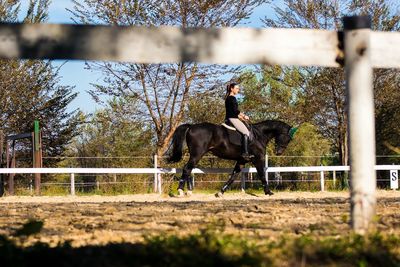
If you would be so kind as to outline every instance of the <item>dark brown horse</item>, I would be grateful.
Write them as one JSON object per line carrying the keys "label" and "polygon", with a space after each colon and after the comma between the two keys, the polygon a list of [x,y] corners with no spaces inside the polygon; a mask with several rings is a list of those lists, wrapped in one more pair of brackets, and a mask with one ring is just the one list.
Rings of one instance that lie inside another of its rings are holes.
{"label": "dark brown horse", "polygon": [[265,162],[266,146],[271,139],[275,139],[275,151],[277,155],[282,154],[288,145],[294,134],[297,128],[293,128],[284,122],[271,120],[250,124],[252,134],[252,140],[249,146],[249,153],[254,156],[248,161],[241,156],[242,150],[240,143],[234,145],[230,142],[228,129],[223,126],[209,123],[191,124],[184,124],[179,126],[174,133],[172,143],[172,153],[167,160],[170,162],[179,162],[182,158],[182,153],[184,141],[186,140],[190,156],[188,161],[185,165],[179,183],[178,189],[179,195],[183,195],[185,183],[188,185],[188,195],[193,189],[193,185],[190,177],[192,170],[204,155],[209,151],[216,156],[224,159],[235,160],[236,164],[230,178],[224,185],[221,190],[216,196],[222,195],[233,182],[236,176],[242,169],[247,162],[251,162],[256,167],[258,175],[263,185],[264,193],[268,195],[273,194],[269,187],[265,177]]}

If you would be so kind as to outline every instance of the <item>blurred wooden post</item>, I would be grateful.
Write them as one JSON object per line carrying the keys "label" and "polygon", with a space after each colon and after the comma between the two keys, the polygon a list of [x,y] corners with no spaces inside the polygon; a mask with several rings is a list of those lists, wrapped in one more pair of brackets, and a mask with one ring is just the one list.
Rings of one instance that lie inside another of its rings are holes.
{"label": "blurred wooden post", "polygon": [[371,48],[370,44],[371,24],[371,18],[368,16],[343,17],[344,31],[345,65],[347,100],[348,106],[349,150],[351,194],[351,224],[353,229],[356,233],[363,234],[367,231],[375,213],[376,199],[375,193],[376,187],[376,173],[374,169],[375,161],[375,132],[373,87],[372,84],[373,74],[371,62]]}

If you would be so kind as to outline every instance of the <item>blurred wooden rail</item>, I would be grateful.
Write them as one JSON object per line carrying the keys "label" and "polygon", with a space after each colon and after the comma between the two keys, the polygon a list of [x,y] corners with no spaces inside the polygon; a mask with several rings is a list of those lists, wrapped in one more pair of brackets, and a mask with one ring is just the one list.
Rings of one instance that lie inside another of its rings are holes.
{"label": "blurred wooden rail", "polygon": [[[0,24],[0,59],[61,59],[98,60],[143,63],[159,63],[192,62],[219,64],[257,64],[335,67],[339,67],[343,62],[343,46],[340,40],[341,33],[336,31],[301,29],[260,29],[244,28],[184,29],[170,26],[154,27],[131,27],[88,25],[51,24]],[[378,68],[387,68],[400,67],[400,33],[386,32],[371,32],[371,58],[372,66]]]}

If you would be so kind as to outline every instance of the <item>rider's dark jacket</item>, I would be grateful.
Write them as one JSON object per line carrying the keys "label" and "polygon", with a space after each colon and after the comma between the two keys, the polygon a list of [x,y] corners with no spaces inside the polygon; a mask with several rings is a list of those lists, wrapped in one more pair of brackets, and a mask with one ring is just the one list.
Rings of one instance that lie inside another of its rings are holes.
{"label": "rider's dark jacket", "polygon": [[226,98],[225,103],[226,113],[225,120],[227,120],[230,118],[238,118],[238,116],[240,112],[238,108],[238,104],[236,98],[236,97],[230,95]]}

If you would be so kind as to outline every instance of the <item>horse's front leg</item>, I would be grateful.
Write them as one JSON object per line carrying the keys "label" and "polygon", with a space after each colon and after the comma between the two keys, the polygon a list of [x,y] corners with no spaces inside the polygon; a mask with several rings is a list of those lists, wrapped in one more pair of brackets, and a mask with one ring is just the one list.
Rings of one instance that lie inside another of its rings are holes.
{"label": "horse's front leg", "polygon": [[243,167],[244,166],[239,163],[240,162],[236,162],[236,164],[231,175],[229,179],[224,185],[219,192],[214,195],[217,197],[221,197],[224,193],[230,186],[234,181],[236,178],[238,173],[240,173]]}
{"label": "horse's front leg", "polygon": [[178,190],[178,194],[179,196],[183,196],[184,194],[184,189],[185,183],[187,183],[188,189],[188,190],[187,194],[190,195],[192,194],[193,188],[193,183],[191,178],[191,174],[192,170],[198,162],[200,160],[197,158],[191,157],[187,163],[185,165],[182,171],[182,175],[179,181]]}
{"label": "horse's front leg", "polygon": [[265,176],[265,160],[255,160],[253,163],[256,168],[257,172],[258,175],[262,183],[265,195],[273,195],[273,193],[269,188],[269,186]]}

